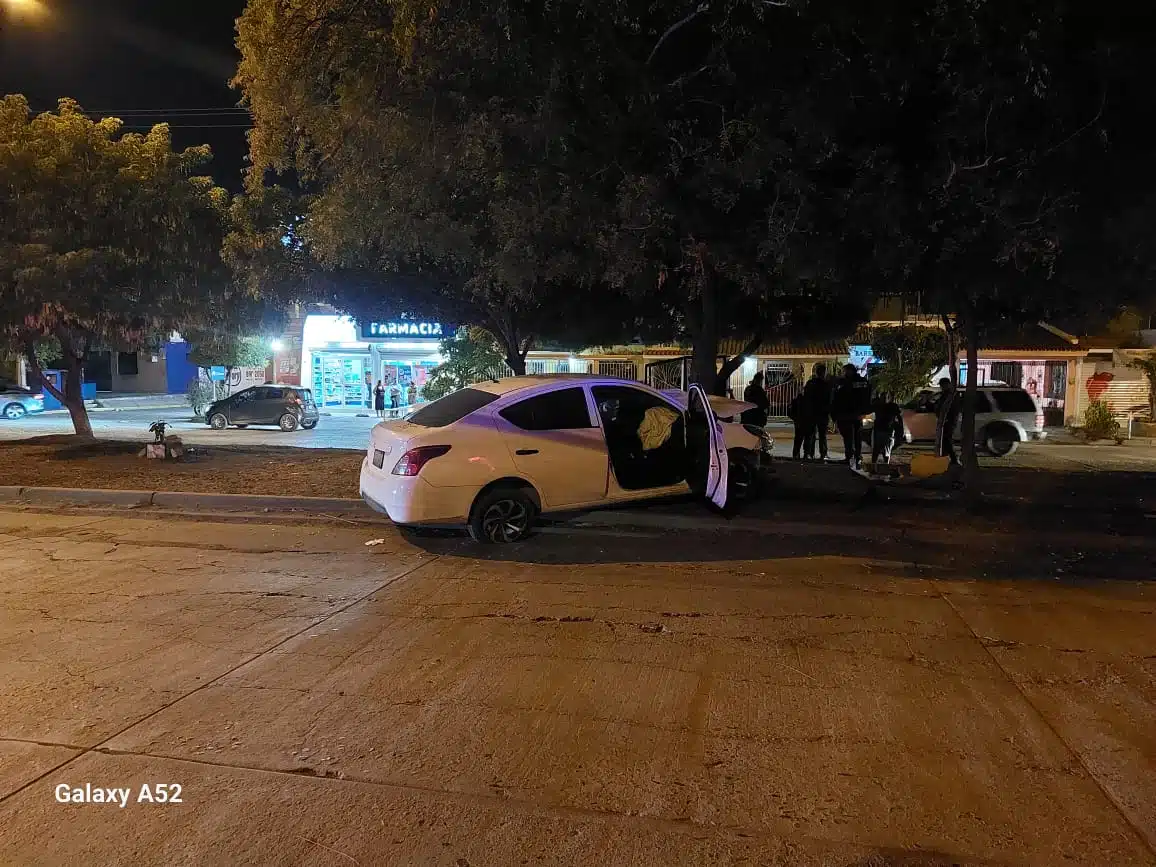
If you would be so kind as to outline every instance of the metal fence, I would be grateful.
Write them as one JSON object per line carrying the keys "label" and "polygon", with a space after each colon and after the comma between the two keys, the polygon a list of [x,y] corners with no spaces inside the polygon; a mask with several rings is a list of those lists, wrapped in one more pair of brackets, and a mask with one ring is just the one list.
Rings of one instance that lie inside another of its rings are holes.
{"label": "metal fence", "polygon": [[634,381],[638,381],[638,366],[636,362],[631,360],[597,360],[597,372],[598,376],[614,377]]}

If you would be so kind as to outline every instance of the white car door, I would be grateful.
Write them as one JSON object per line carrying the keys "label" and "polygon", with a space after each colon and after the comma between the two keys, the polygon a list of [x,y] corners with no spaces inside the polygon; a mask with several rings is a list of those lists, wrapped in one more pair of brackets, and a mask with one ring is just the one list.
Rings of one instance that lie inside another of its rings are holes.
{"label": "white car door", "polygon": [[608,455],[602,431],[593,421],[586,391],[580,384],[533,393],[498,409],[493,415],[519,475],[534,484],[542,497],[544,509],[551,510],[599,503],[606,498],[608,478]]}
{"label": "white car door", "polygon": [[711,409],[708,397],[700,385],[691,385],[688,396],[687,429],[688,458],[691,465],[688,479],[694,492],[699,493],[721,509],[726,505],[728,476],[728,461],[725,442],[720,423]]}

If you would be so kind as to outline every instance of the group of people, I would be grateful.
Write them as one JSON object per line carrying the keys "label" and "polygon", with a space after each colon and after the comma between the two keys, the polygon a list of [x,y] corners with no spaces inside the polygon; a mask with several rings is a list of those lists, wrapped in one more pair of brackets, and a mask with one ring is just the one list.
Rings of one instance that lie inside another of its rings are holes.
{"label": "group of people", "polygon": [[[837,379],[828,379],[826,364],[816,364],[812,376],[791,403],[788,413],[794,424],[793,459],[813,460],[827,461],[828,457],[827,431],[832,420],[843,441],[845,462],[853,469],[860,470],[862,465],[863,421],[868,415],[874,415],[872,434],[872,461],[874,465],[890,463],[892,451],[903,434],[902,410],[889,394],[873,395],[869,381],[851,364],[844,365],[842,376]],[[744,392],[744,400],[756,406],[749,421],[745,413],[743,420],[750,423],[766,424],[769,405],[763,374],[758,373]]]}
{"label": "group of people", "polygon": [[[383,382],[380,378],[373,389],[374,407],[377,418],[384,418],[387,411],[386,401],[387,390]],[[402,391],[399,385],[395,384],[388,391],[389,404],[388,411],[395,417],[401,405]],[[417,386],[411,381],[407,389],[407,404],[412,405],[417,402]]]}

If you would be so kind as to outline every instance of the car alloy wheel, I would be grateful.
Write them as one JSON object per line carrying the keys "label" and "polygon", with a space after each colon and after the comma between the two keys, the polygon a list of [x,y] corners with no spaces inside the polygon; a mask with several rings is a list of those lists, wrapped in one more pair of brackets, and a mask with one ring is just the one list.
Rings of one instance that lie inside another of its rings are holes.
{"label": "car alloy wheel", "polygon": [[228,425],[227,419],[222,413],[214,413],[209,420],[209,426],[214,430],[224,430]]}
{"label": "car alloy wheel", "polygon": [[24,418],[27,414],[27,410],[22,404],[16,403],[12,403],[5,408],[4,415],[8,420],[18,420]]}
{"label": "car alloy wheel", "polygon": [[484,536],[489,541],[495,543],[507,543],[519,540],[528,532],[531,520],[531,512],[523,502],[513,499],[503,499],[490,504],[483,513],[481,522]]}
{"label": "car alloy wheel", "polygon": [[279,420],[279,426],[282,431],[287,432],[292,432],[296,430],[298,426],[298,421],[296,416],[290,413],[284,413]]}

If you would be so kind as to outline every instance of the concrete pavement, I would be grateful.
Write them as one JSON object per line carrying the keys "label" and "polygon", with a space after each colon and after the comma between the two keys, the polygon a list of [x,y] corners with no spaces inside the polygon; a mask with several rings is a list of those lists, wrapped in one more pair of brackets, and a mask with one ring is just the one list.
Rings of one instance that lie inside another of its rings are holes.
{"label": "concrete pavement", "polygon": [[[704,535],[647,538],[633,533],[567,532],[503,550],[475,548],[461,539],[406,540],[389,528],[60,514],[0,511],[0,812],[5,862],[26,864],[675,864],[1156,864],[1156,636],[1150,627],[1156,600],[1148,584],[947,580],[937,568],[871,554],[812,556],[787,544],[723,545]],[[131,790],[128,805],[57,803],[56,791],[87,785]],[[137,803],[142,784],[180,784],[181,804]]]}

